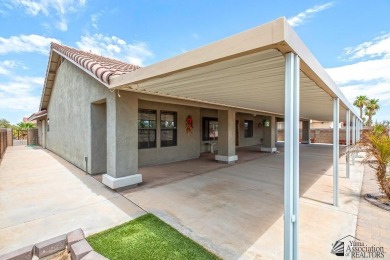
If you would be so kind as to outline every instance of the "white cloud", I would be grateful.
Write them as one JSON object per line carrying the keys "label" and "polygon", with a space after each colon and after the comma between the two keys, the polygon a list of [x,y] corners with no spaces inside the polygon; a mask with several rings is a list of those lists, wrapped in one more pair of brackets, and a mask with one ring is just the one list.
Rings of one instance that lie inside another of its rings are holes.
{"label": "white cloud", "polygon": [[56,24],[57,28],[63,31],[67,31],[67,22],[66,15],[69,13],[75,12],[79,9],[85,5],[86,1],[84,0],[14,0],[10,1],[13,6],[22,8],[27,13],[31,15],[36,16],[40,14],[60,20]]}
{"label": "white cloud", "polygon": [[63,17],[61,20],[56,23],[56,27],[60,30],[63,31],[67,31],[68,28],[66,19]]}
{"label": "white cloud", "polygon": [[11,95],[4,95],[4,94],[0,92],[0,98],[3,102],[0,102],[0,109],[17,110],[27,111],[26,112],[26,114],[31,114],[39,109],[40,97],[41,96],[33,96]]}
{"label": "white cloud", "polygon": [[45,78],[43,77],[27,77],[15,76],[11,78],[16,82],[20,84],[35,85],[41,86],[42,87],[44,83]]}
{"label": "white cloud", "polygon": [[16,67],[17,62],[13,60],[4,60],[6,61],[2,61],[1,64],[3,64],[5,67],[12,68]]}
{"label": "white cloud", "polygon": [[302,12],[297,15],[292,17],[287,20],[290,25],[294,27],[296,27],[303,24],[310,18],[315,14],[319,12],[327,9],[333,6],[334,4],[334,2],[328,2],[328,3],[321,5],[317,5]]}
{"label": "white cloud", "polygon": [[18,61],[12,60],[5,60],[0,62],[0,106],[0,110],[5,111],[18,110],[25,111],[29,113],[38,109],[40,99],[40,95],[35,94],[40,92],[44,83],[44,77],[19,76],[15,75],[14,71],[18,68],[25,68],[24,64]]}
{"label": "white cloud", "polygon": [[345,48],[345,52],[344,56],[346,56],[351,60],[363,58],[373,58],[385,56],[386,58],[390,58],[390,33],[388,33],[374,38],[373,40],[365,42],[354,47],[349,47]]}
{"label": "white cloud", "polygon": [[79,48],[84,51],[91,52],[95,54],[113,58],[127,62],[133,64],[142,66],[147,58],[148,58],[154,55],[148,48],[147,44],[142,42],[136,42],[132,44],[128,43],[122,39],[115,36],[108,36],[101,34],[96,34],[92,35],[81,36],[81,40],[76,43]]}
{"label": "white cloud", "polygon": [[383,116],[379,120],[388,119],[388,110],[390,110],[390,82],[390,34],[384,34],[369,41],[364,42],[356,46],[345,48],[342,56],[347,60],[356,62],[351,64],[327,69],[327,71],[330,75],[341,88],[347,98],[352,101],[359,95],[365,95],[371,98],[379,99],[382,107],[377,116],[378,117]]}
{"label": "white cloud", "polygon": [[9,53],[18,52],[27,52],[38,53],[42,54],[47,55],[49,51],[51,42],[55,42],[59,43],[58,39],[53,38],[49,38],[39,35],[32,34],[28,35],[24,35],[14,36],[7,38],[0,37],[0,55]]}
{"label": "white cloud", "polygon": [[18,110],[25,111],[28,113],[34,112],[38,109],[40,100],[40,95],[35,94],[42,88],[44,78],[38,77],[10,77],[9,81],[4,83],[0,83],[0,109],[14,110]]}
{"label": "white cloud", "polygon": [[360,84],[358,83],[349,85],[341,88],[343,92],[348,98],[352,102],[356,97],[357,96],[361,95],[365,95],[369,97],[370,98],[374,98],[378,99],[382,102],[389,103],[390,105],[390,82],[386,81],[384,82],[380,82],[367,85],[368,84]]}
{"label": "white cloud", "polygon": [[344,85],[352,82],[361,81],[369,82],[374,81],[390,81],[390,58],[382,58],[384,59],[379,59],[359,62],[349,65],[327,69],[327,71],[335,81],[339,84]]}
{"label": "white cloud", "polygon": [[6,61],[1,61],[0,64],[0,75],[5,75],[7,76],[11,74],[11,71],[8,69],[11,69],[15,67],[16,67],[16,61],[10,60],[4,60]]}
{"label": "white cloud", "polygon": [[93,28],[98,29],[98,21],[101,15],[101,13],[95,13],[97,14],[92,14],[91,17],[91,21],[92,27],[95,27]]}
{"label": "white cloud", "polygon": [[10,71],[4,66],[0,65],[0,75],[9,75],[10,73]]}

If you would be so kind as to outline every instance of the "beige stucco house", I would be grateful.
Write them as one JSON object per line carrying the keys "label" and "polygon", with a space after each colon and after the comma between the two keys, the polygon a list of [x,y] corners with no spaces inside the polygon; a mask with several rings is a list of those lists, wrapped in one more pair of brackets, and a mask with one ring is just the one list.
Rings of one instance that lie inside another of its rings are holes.
{"label": "beige stucco house", "polygon": [[[216,152],[216,160],[229,163],[237,160],[236,147],[262,144],[265,150],[275,151],[275,117],[268,113],[240,108],[226,110],[226,107],[217,104],[203,103],[191,100],[181,100],[171,97],[138,92],[112,91],[107,86],[112,75],[131,72],[142,68],[54,43],[51,46],[50,59],[41,104],[41,112],[33,115],[31,119],[39,119],[38,124],[40,144],[91,174],[107,173],[111,176],[120,177],[133,176],[127,184],[131,185],[142,181],[142,177],[138,173],[137,167],[198,158],[202,152]],[[119,188],[114,184],[108,184],[112,188]],[[105,73],[111,76],[103,80]],[[227,142],[234,142],[233,147]]]}

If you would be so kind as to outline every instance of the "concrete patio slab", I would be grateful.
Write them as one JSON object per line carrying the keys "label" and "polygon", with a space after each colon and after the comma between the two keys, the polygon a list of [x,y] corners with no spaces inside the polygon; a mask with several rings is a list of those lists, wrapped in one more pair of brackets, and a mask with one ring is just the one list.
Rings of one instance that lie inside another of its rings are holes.
{"label": "concrete patio slab", "polygon": [[[138,172],[142,174],[143,182],[136,187],[128,188],[121,188],[120,193],[125,195],[126,194],[136,192],[140,190],[147,189],[174,182],[197,175],[223,168],[233,166],[225,163],[216,163],[215,154],[207,152],[201,153],[199,158],[188,160],[163,164],[140,167]],[[244,163],[252,160],[271,155],[268,153],[264,153],[260,152],[261,147],[259,144],[254,146],[236,148],[236,152],[238,155],[238,160],[236,164]],[[102,183],[102,175],[94,175],[94,177]],[[281,145],[278,149],[284,149]]]}
{"label": "concrete patio slab", "polygon": [[[185,234],[225,259],[281,259],[283,255],[283,152],[230,167],[223,168],[166,185],[126,194],[128,198],[147,210],[155,214]],[[346,164],[340,163],[340,208],[332,206],[333,177],[332,172],[332,146],[314,145],[301,145],[300,180],[300,206],[301,210],[300,229],[300,247],[301,259],[337,259],[330,252],[335,241],[347,235],[355,235],[363,167],[357,163],[351,167],[351,178],[346,180],[344,169]],[[342,157],[340,162],[345,162]]]}
{"label": "concrete patio slab", "polygon": [[0,166],[0,255],[25,246],[49,239],[81,227],[89,235],[120,224],[142,215],[144,211],[117,193],[109,189],[93,178],[71,164],[47,150],[23,146],[10,146],[7,150]]}
{"label": "concrete patio slab", "polygon": [[[0,254],[68,232],[78,228],[83,228],[87,235],[109,228],[144,214],[134,203],[155,214],[185,234],[219,255],[226,259],[280,259],[283,255],[283,154],[260,154],[255,147],[246,149],[236,165],[227,165],[209,161],[206,154],[201,159],[163,165],[147,167],[152,176],[163,175],[155,182],[151,181],[143,187],[132,190],[121,191],[129,200],[109,189],[93,178],[57,156],[45,150],[26,147],[10,147],[0,166],[0,247]],[[300,205],[301,209],[300,230],[300,247],[301,259],[337,259],[330,252],[333,243],[344,236],[355,235],[363,167],[357,162],[351,169],[351,179],[345,179],[345,158],[340,158],[340,208],[332,207],[333,178],[332,173],[332,145],[301,145]],[[278,150],[283,151],[283,147],[279,146]]]}

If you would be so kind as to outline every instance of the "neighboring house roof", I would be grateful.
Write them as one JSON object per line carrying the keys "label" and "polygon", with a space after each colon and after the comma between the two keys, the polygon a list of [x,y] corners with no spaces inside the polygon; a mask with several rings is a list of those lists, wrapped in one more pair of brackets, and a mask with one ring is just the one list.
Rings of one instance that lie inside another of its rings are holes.
{"label": "neighboring house roof", "polygon": [[28,121],[30,122],[43,117],[47,116],[47,111],[45,110],[41,110],[43,111],[36,112],[32,114],[32,115],[27,118],[27,122]]}
{"label": "neighboring house roof", "polygon": [[111,77],[117,76],[131,72],[140,68],[139,66],[127,63],[117,60],[105,57],[79,50],[63,45],[56,43],[51,43],[51,47],[44,87],[41,99],[40,110],[46,109],[49,102],[52,88],[54,83],[56,72],[61,63],[64,58],[71,62],[82,70],[96,79],[104,85],[108,87]]}

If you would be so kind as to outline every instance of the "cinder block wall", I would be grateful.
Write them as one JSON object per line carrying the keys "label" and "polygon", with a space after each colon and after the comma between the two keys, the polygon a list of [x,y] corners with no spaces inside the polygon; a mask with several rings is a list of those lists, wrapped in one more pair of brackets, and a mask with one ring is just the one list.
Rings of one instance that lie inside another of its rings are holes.
{"label": "cinder block wall", "polygon": [[27,145],[38,145],[38,129],[36,128],[31,128],[33,129],[28,129],[27,134]]}
{"label": "cinder block wall", "polygon": [[0,159],[4,157],[3,156],[7,147],[7,130],[5,129],[0,129]]}
{"label": "cinder block wall", "polygon": [[7,146],[13,146],[13,134],[12,129],[7,129]]}
{"label": "cinder block wall", "polygon": [[[333,143],[333,129],[311,129],[310,132],[310,136],[311,142],[316,143]],[[345,142],[346,137],[346,133],[345,129],[340,129],[339,132],[339,140]],[[284,130],[278,130],[278,141],[284,141]],[[300,139],[302,135],[301,130],[300,129]],[[351,134],[352,136],[352,132],[351,130]]]}

